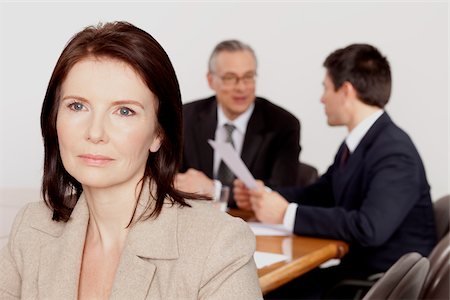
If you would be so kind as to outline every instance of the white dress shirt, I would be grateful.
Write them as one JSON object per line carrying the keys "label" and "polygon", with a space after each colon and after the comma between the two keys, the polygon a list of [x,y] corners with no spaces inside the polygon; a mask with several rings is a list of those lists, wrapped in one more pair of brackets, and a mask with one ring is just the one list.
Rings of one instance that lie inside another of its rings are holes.
{"label": "white dress shirt", "polygon": [[[349,150],[350,156],[352,152],[353,153],[361,141],[368,131],[379,117],[383,114],[384,110],[379,109],[368,117],[359,123],[346,137],[345,142]],[[283,226],[291,232],[293,232],[295,223],[296,212],[298,207],[298,203],[290,203],[287,208],[283,219]]]}
{"label": "white dress shirt", "polygon": [[[245,135],[248,123],[254,109],[254,102],[247,110],[232,121],[227,118],[222,109],[220,104],[217,105],[217,125],[215,133],[215,141],[226,141],[227,137],[227,132],[224,126],[226,124],[230,124],[234,125],[236,129],[233,131],[232,136],[233,143],[237,153],[241,154]],[[214,177],[216,177],[220,165],[221,159],[220,155],[214,151],[214,158],[213,171]],[[220,181],[214,179],[214,188],[215,186],[214,196],[215,198],[220,197],[220,192],[222,185]]]}

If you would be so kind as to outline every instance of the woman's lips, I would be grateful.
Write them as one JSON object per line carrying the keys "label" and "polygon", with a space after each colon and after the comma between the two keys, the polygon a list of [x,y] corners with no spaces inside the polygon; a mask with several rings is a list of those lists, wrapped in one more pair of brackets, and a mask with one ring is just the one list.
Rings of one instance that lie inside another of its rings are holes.
{"label": "woman's lips", "polygon": [[103,166],[108,164],[114,160],[115,159],[106,156],[100,155],[88,154],[79,155],[79,157],[87,164],[91,166]]}

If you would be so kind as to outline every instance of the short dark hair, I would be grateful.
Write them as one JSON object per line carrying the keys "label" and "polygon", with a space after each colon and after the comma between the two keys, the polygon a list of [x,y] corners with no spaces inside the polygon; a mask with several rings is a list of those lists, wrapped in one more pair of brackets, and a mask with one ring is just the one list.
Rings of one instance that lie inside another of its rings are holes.
{"label": "short dark hair", "polygon": [[386,58],[373,46],[366,44],[353,44],[344,48],[336,50],[327,57],[323,65],[327,70],[336,90],[340,88],[345,81],[350,82],[357,91],[359,99],[366,104],[382,108],[388,103],[391,92],[391,73],[389,64]]}
{"label": "short dark hair", "polygon": [[[195,198],[195,196],[178,191],[173,186],[174,177],[178,171],[181,159],[182,149],[182,110],[181,95],[177,78],[169,57],[161,46],[151,35],[127,22],[113,22],[88,27],[73,36],[64,49],[57,62],[50,79],[43,103],[41,114],[41,128],[43,137],[45,154],[42,193],[45,203],[53,210],[53,221],[68,221],[71,213],[82,192],[82,185],[66,171],[62,162],[59,149],[56,125],[62,83],[73,66],[78,62],[89,57],[110,58],[122,61],[134,69],[140,76],[157,99],[158,103],[155,103],[157,119],[157,129],[162,139],[160,148],[156,153],[149,152],[143,179],[143,183],[150,178],[155,182],[156,186],[155,204],[150,203],[144,212],[140,217],[157,217],[161,211],[165,199],[169,198],[172,202],[183,206],[188,205],[183,198]],[[150,205],[154,208],[150,213]]]}

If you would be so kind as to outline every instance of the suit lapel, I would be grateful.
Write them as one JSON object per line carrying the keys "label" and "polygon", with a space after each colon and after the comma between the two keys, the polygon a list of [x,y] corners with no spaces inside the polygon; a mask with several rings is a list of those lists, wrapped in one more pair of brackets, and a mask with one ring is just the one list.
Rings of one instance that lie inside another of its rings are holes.
{"label": "suit lapel", "polygon": [[206,170],[206,174],[209,178],[213,178],[213,155],[214,155],[212,147],[208,143],[208,139],[215,140],[215,132],[217,125],[217,103],[215,97],[213,97],[213,101],[209,102],[207,107],[199,113],[198,120],[194,125],[196,129],[194,133],[195,134],[194,138],[196,139],[195,145],[198,145],[196,150],[199,156],[199,160],[201,165],[201,169]]}
{"label": "suit lapel", "polygon": [[[118,267],[111,294],[110,299],[157,299],[161,298],[160,285],[154,277],[158,260],[170,260],[178,258],[177,223],[178,216],[177,211],[178,208],[167,201],[164,206],[160,215],[156,219],[152,218],[134,224],[129,233],[125,247]],[[143,191],[137,210],[137,215],[140,215],[149,199],[149,195],[148,191]]]}
{"label": "suit lapel", "polygon": [[384,127],[389,123],[392,122],[387,113],[383,113],[366,133],[353,153],[349,157],[345,167],[341,168],[339,166],[343,150],[344,143],[341,144],[338,154],[334,163],[336,171],[333,181],[337,204],[341,201],[342,196],[349,185],[352,177],[362,166],[367,152],[373,142],[381,132]]}
{"label": "suit lapel", "polygon": [[[121,257],[112,288],[110,299],[144,299],[149,296],[150,291],[150,298],[159,298],[159,284],[154,282],[154,276],[156,269],[154,262],[158,260],[169,260],[178,258],[177,224],[178,218],[177,207],[166,201],[160,214],[157,219],[152,218],[144,221],[139,221],[131,228]],[[37,223],[31,225],[35,229],[55,237],[53,241],[42,246],[40,252],[38,283],[39,299],[76,299],[78,295],[78,289],[81,264],[87,227],[89,220],[89,213],[86,201],[83,193],[76,205],[68,222],[56,227],[54,223],[45,224]],[[141,214],[150,198],[149,188],[146,184],[136,210],[137,215]],[[156,288],[150,289],[153,284]]]}
{"label": "suit lapel", "polygon": [[124,249],[122,254],[120,263],[116,273],[112,290],[109,299],[146,299],[156,270],[156,266],[150,262],[140,257],[129,247]]}
{"label": "suit lapel", "polygon": [[264,138],[264,122],[269,120],[264,120],[260,103],[259,103],[258,98],[255,102],[254,110],[250,118],[248,123],[243,145],[241,157],[248,168],[250,168],[254,161],[257,156],[258,151],[262,142]]}
{"label": "suit lapel", "polygon": [[344,141],[341,145],[335,160],[335,171],[336,169],[335,175],[333,178],[333,186],[334,186],[337,203],[339,203],[342,196],[348,188],[351,178],[355,172],[361,165],[363,159],[363,155],[362,151],[358,151],[358,148],[350,155],[344,167],[341,167],[340,164],[342,158],[344,147]]}
{"label": "suit lapel", "polygon": [[[83,194],[78,201],[73,211],[70,219],[65,225],[61,231],[59,237],[56,233],[55,240],[41,247],[39,266],[38,284],[39,296],[40,299],[77,299],[78,285],[83,251],[86,232],[89,216],[87,205]],[[42,228],[39,224],[32,226],[36,229],[53,235],[52,229]]]}

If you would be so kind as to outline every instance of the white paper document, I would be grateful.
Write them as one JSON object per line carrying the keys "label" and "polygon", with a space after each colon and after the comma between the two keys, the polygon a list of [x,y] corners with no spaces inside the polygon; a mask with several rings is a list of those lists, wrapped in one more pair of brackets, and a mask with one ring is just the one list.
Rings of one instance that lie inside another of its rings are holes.
{"label": "white paper document", "polygon": [[251,229],[255,235],[256,236],[288,236],[292,234],[292,233],[287,230],[283,225],[279,224],[278,225],[264,224],[257,222],[247,222]]}
{"label": "white paper document", "polygon": [[221,158],[228,167],[235,175],[238,178],[243,181],[246,186],[250,189],[256,188],[256,182],[254,178],[244,163],[239,155],[231,145],[230,143],[208,140],[209,143],[215,151],[219,154]]}
{"label": "white paper document", "polygon": [[285,255],[272,253],[266,252],[255,251],[254,256],[255,264],[256,262],[256,267],[259,269],[264,267],[278,262],[287,260],[288,259]]}

